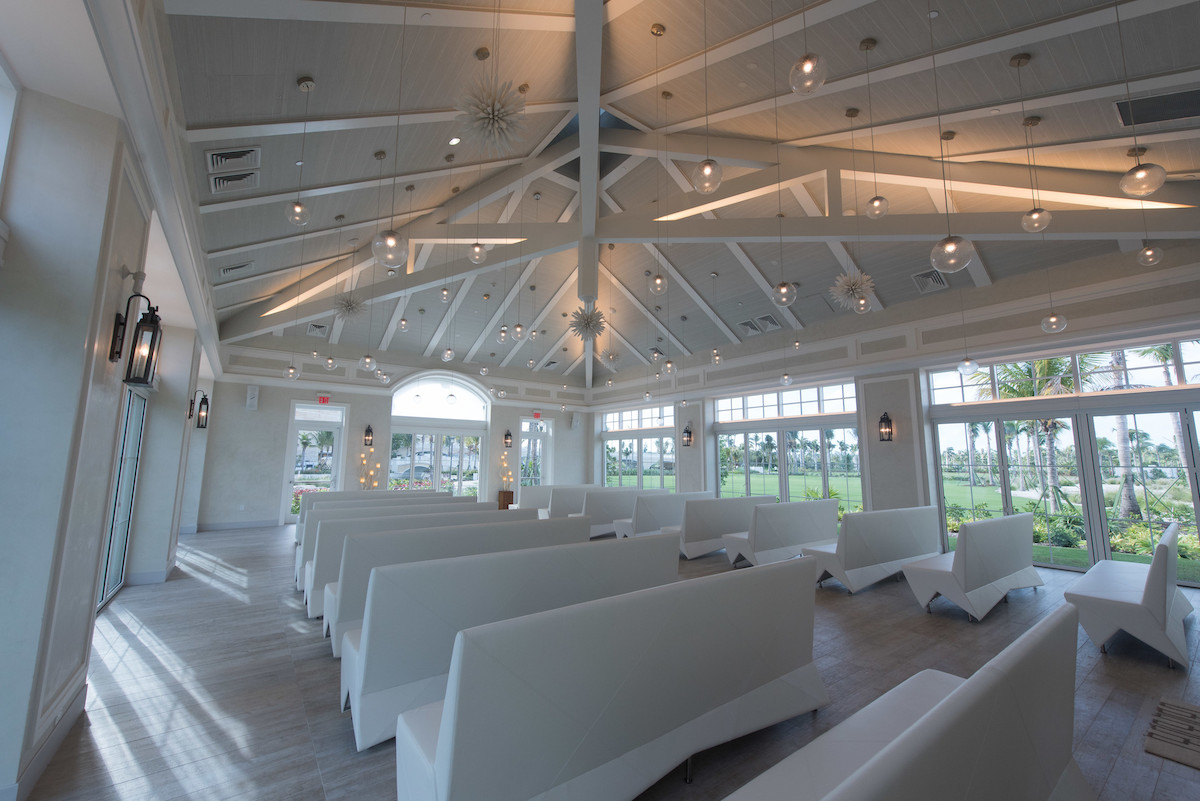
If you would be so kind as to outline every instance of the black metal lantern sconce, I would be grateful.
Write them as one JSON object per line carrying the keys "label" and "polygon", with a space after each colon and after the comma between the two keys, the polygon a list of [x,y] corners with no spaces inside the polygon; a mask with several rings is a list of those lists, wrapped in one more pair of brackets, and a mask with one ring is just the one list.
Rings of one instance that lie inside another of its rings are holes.
{"label": "black metal lantern sconce", "polygon": [[892,420],[885,411],[881,416],[879,422],[879,439],[883,442],[889,442],[893,441],[894,430]]}
{"label": "black metal lantern sconce", "polygon": [[[209,408],[209,400],[207,394],[198,389],[195,392],[189,402],[188,420],[192,418],[197,415],[196,429],[206,429],[208,424]],[[198,404],[195,397],[198,393],[201,397]]]}
{"label": "black metal lantern sconce", "polygon": [[144,272],[130,273],[123,267],[121,276],[132,275],[134,279],[133,294],[128,298],[124,315],[117,313],[110,347],[109,360],[115,363],[121,360],[126,332],[135,298],[141,298],[147,302],[147,308],[135,326],[131,351],[124,380],[126,384],[149,385],[154,381],[161,342],[162,330],[161,320],[157,314],[158,309],[141,291],[145,276]]}
{"label": "black metal lantern sconce", "polygon": [[371,447],[373,444],[373,428],[369,423],[364,431],[363,443],[364,447]]}
{"label": "black metal lantern sconce", "polygon": [[503,439],[505,449],[506,448],[511,448],[513,440],[512,434],[510,430],[506,430]]}
{"label": "black metal lantern sconce", "polygon": [[693,442],[693,431],[689,422],[685,427],[682,433],[682,447],[690,447]]}

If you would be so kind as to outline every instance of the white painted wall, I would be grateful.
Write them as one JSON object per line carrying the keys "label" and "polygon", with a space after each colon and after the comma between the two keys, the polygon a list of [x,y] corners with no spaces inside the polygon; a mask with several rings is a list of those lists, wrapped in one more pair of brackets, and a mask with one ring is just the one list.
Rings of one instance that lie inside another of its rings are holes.
{"label": "white painted wall", "polygon": [[26,89],[18,105],[0,214],[12,229],[5,264],[0,273],[0,337],[14,346],[0,350],[0,372],[17,378],[0,397],[0,425],[7,450],[21,457],[22,470],[8,471],[0,485],[5,556],[0,562],[0,606],[22,613],[6,614],[0,667],[0,793],[27,792],[81,707],[93,624],[98,560],[109,502],[122,388],[120,366],[106,360],[114,315],[128,293],[117,273],[122,263],[137,268],[144,255],[147,212],[139,207],[132,184],[120,172],[121,149],[117,119]]}
{"label": "white painted wall", "polygon": [[[195,429],[196,420],[194,416],[188,423],[191,428],[185,471],[185,477],[180,517],[179,534],[191,534],[197,532],[205,457],[207,452],[208,429]],[[210,417],[212,413],[213,380],[198,380],[195,387],[209,395],[210,409]]]}
{"label": "white painted wall", "polygon": [[[859,379],[856,387],[859,422],[859,444],[865,488],[866,509],[873,510],[911,507],[930,503],[930,482],[924,449],[925,439],[925,425],[920,398],[921,379],[917,370],[903,373]],[[879,417],[885,412],[892,418],[894,430],[893,442],[880,442],[878,431]]]}

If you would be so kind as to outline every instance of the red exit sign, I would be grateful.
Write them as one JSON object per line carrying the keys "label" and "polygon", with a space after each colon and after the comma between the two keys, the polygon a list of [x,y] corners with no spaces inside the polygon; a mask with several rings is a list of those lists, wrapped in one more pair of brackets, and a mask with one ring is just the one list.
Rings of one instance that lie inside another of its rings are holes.
{"label": "red exit sign", "polygon": [[532,416],[536,419],[540,419],[542,413],[538,412],[534,412]]}
{"label": "red exit sign", "polygon": [[318,404],[324,405],[330,403],[330,396],[326,395],[318,395],[317,400]]}

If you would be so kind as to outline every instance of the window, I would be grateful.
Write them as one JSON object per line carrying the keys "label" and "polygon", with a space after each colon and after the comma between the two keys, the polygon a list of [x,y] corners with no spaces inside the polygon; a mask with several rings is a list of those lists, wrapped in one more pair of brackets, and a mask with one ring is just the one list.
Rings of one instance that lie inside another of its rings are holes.
{"label": "window", "polygon": [[851,413],[856,411],[856,399],[854,383],[840,383],[800,389],[715,399],[716,422],[720,423],[826,413]]}
{"label": "window", "polygon": [[660,488],[675,490],[675,443],[673,434],[675,423],[673,406],[665,405],[609,412],[604,414],[601,441],[604,457],[604,486],[612,487]]}
{"label": "window", "polygon": [[604,432],[628,430],[642,428],[662,428],[674,426],[674,411],[673,406],[657,406],[611,412],[605,413],[603,419],[603,428]]}
{"label": "window", "polygon": [[434,489],[460,495],[478,496],[481,490],[481,466],[487,462],[484,447],[490,404],[486,394],[460,378],[445,374],[426,374],[398,387],[393,395],[391,445],[388,463],[388,489],[396,491]]}
{"label": "window", "polygon": [[550,483],[549,472],[550,444],[552,433],[552,422],[539,418],[522,418],[521,427],[518,473],[519,472],[519,486],[536,486],[546,483]]}

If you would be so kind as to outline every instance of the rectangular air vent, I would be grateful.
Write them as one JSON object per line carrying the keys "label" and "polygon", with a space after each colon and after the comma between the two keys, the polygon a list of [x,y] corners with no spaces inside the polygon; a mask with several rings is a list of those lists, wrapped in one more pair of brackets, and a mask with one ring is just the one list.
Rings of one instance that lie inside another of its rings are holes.
{"label": "rectangular air vent", "polygon": [[1122,126],[1129,127],[1135,123],[1139,125],[1200,117],[1200,90],[1189,90],[1181,92],[1137,99],[1130,101],[1120,101],[1115,104]]}
{"label": "rectangular air vent", "polygon": [[328,335],[329,330],[329,326],[325,324],[313,323],[309,322],[306,333],[308,335],[313,337],[324,338]]}
{"label": "rectangular air vent", "polygon": [[208,174],[212,174],[251,170],[258,169],[261,165],[261,147],[257,147],[205,151],[205,160]]}
{"label": "rectangular air vent", "polygon": [[768,314],[755,318],[755,321],[760,331],[765,332],[779,330],[783,327],[773,315]]}
{"label": "rectangular air vent", "polygon": [[655,346],[650,348],[648,352],[651,356],[653,360],[656,360],[662,358],[664,354],[662,350]]}
{"label": "rectangular air vent", "polygon": [[218,194],[258,188],[259,184],[259,173],[255,171],[243,172],[208,176],[211,194]]}
{"label": "rectangular air vent", "polygon": [[544,365],[542,369],[552,369],[558,364],[557,360],[550,360]]}
{"label": "rectangular air vent", "polygon": [[251,269],[255,263],[254,261],[228,266],[221,268],[220,273],[221,277],[225,277]]}
{"label": "rectangular air vent", "polygon": [[753,320],[746,320],[737,323],[737,325],[743,335],[752,336],[763,332]]}
{"label": "rectangular air vent", "polygon": [[932,269],[927,271],[915,274],[911,276],[917,289],[920,294],[928,294],[948,288],[948,283],[942,273]]}

